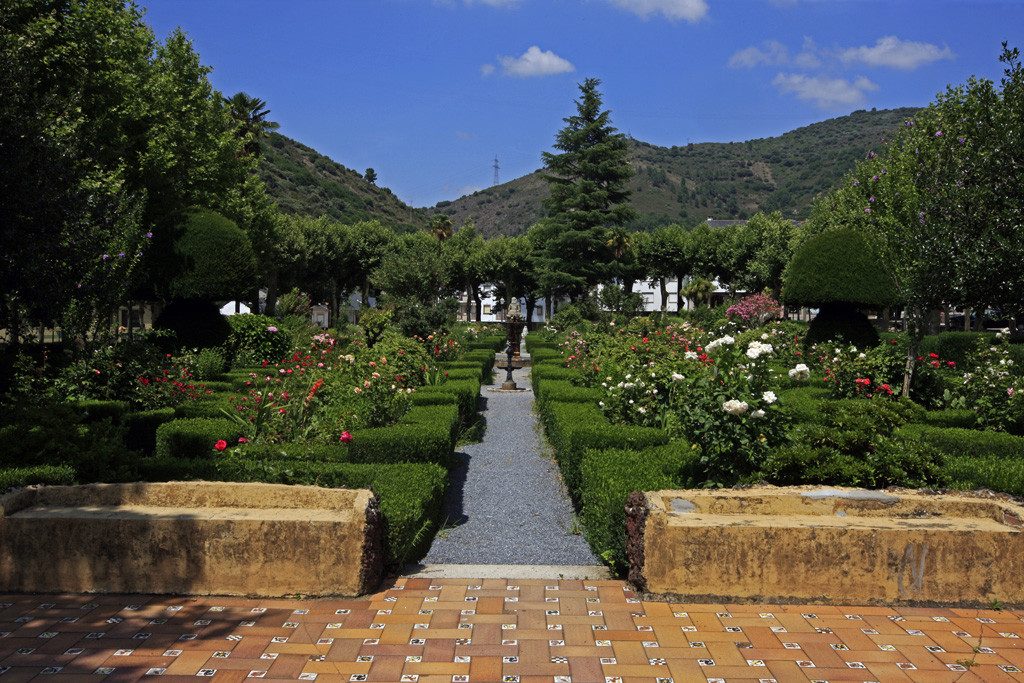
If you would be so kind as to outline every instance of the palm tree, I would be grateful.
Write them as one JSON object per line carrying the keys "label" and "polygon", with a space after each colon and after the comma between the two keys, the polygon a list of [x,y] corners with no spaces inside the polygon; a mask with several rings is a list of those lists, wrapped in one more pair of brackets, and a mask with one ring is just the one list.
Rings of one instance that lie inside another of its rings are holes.
{"label": "palm tree", "polygon": [[454,224],[450,217],[444,214],[438,214],[433,216],[430,222],[429,228],[431,235],[437,239],[439,243],[443,242],[452,236],[454,231]]}
{"label": "palm tree", "polygon": [[239,92],[229,98],[223,98],[223,102],[228,108],[231,117],[235,124],[235,135],[242,143],[241,154],[245,156],[259,156],[261,141],[269,132],[280,128],[279,124],[266,119],[270,112],[266,107],[266,102],[258,98],[249,96],[246,92]]}

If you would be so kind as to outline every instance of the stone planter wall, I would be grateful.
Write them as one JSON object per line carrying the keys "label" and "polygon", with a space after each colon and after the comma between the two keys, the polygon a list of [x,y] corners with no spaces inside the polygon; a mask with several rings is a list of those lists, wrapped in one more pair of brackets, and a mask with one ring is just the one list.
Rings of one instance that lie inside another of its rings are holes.
{"label": "stone planter wall", "polygon": [[0,497],[0,591],[33,592],[109,592],[273,596],[294,595],[359,595],[375,588],[382,575],[380,514],[371,491],[263,484],[188,482],[30,487]]}

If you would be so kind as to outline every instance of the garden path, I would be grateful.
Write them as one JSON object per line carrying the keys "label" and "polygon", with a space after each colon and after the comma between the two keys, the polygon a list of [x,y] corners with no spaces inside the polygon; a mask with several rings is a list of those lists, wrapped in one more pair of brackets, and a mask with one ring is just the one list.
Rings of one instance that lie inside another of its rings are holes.
{"label": "garden path", "polygon": [[458,452],[459,464],[451,473],[451,485],[446,503],[448,522],[437,537],[423,562],[429,564],[596,566],[600,564],[585,541],[560,477],[557,465],[542,445],[540,424],[533,407],[529,368],[513,370],[513,380],[526,391],[514,392],[499,391],[506,372],[496,371],[496,384],[482,386],[481,391],[486,430],[481,442],[464,446]]}

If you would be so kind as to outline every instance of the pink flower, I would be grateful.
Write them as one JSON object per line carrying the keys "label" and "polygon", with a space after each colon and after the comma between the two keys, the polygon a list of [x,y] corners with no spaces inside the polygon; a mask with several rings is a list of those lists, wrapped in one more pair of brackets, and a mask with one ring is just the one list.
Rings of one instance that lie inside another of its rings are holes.
{"label": "pink flower", "polygon": [[345,444],[350,443],[354,437],[347,431],[343,431],[340,437],[340,441]]}
{"label": "pink flower", "polygon": [[214,446],[217,451],[222,451],[226,449],[228,444],[225,440],[218,440]]}

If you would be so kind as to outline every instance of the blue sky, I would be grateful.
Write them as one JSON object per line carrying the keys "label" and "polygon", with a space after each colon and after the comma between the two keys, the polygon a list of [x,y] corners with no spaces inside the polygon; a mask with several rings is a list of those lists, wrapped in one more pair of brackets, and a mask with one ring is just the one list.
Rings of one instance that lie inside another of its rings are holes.
{"label": "blue sky", "polygon": [[373,167],[381,184],[412,206],[428,206],[492,185],[496,155],[501,183],[538,169],[565,117],[574,114],[579,81],[596,77],[615,126],[637,139],[664,146],[747,140],[771,136],[859,109],[925,106],[949,84],[961,84],[973,75],[998,81],[1003,72],[998,59],[1003,41],[1024,50],[1024,0],[290,0],[138,0],[160,39],[179,26],[190,35],[215,87],[228,96],[241,90],[266,100],[280,131],[357,172]]}

